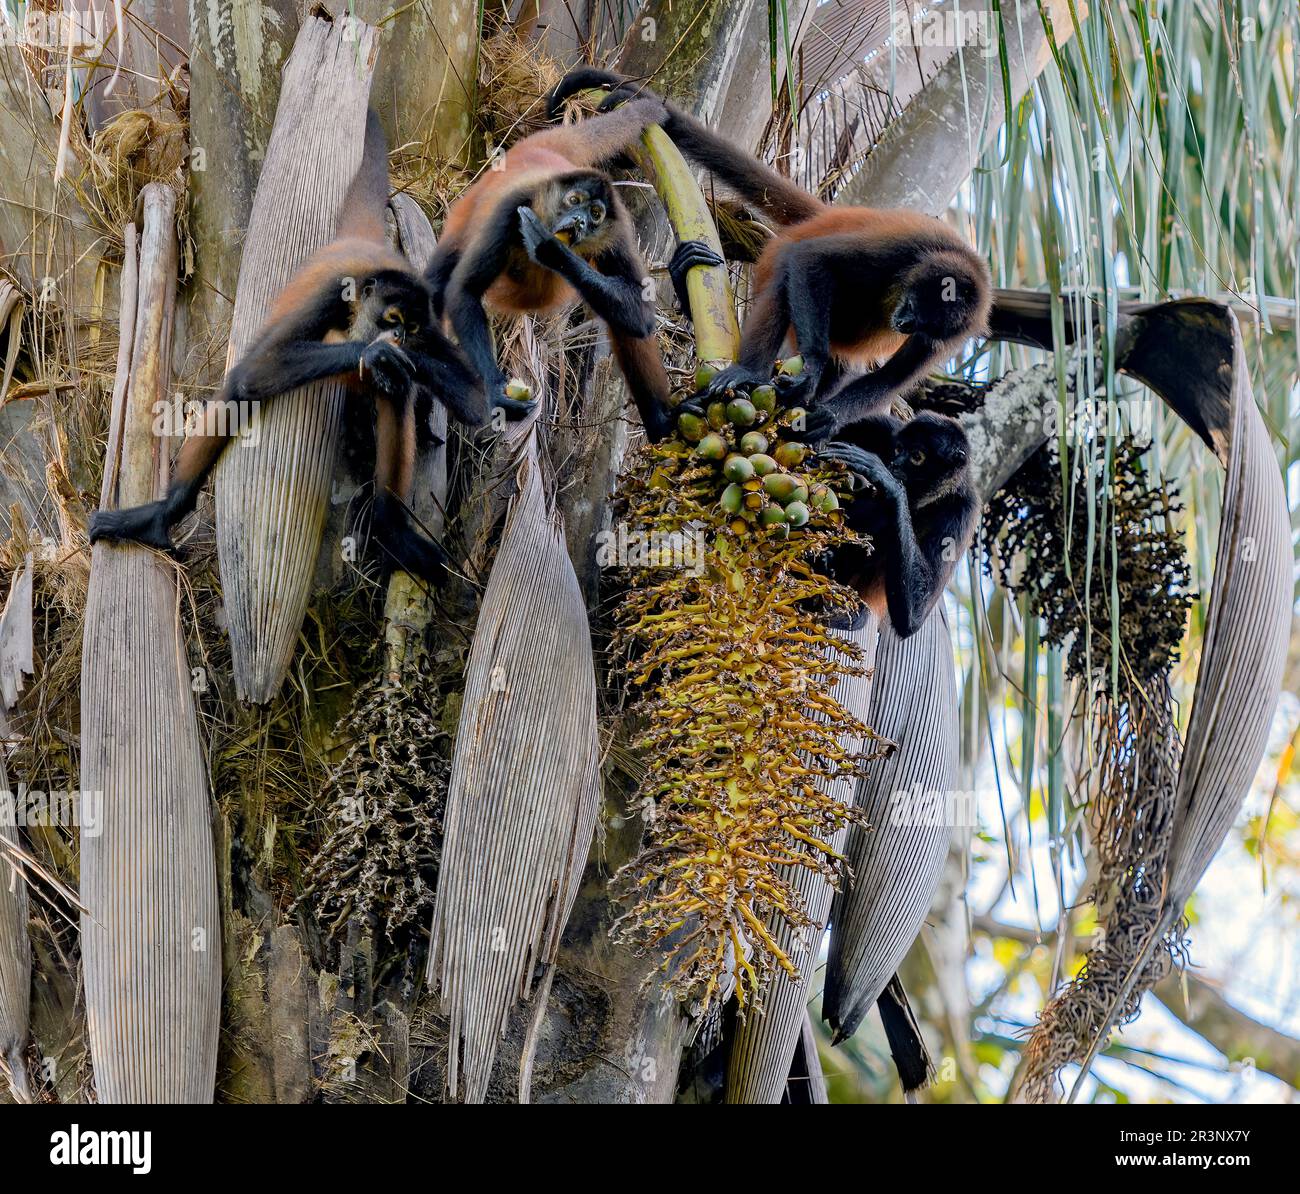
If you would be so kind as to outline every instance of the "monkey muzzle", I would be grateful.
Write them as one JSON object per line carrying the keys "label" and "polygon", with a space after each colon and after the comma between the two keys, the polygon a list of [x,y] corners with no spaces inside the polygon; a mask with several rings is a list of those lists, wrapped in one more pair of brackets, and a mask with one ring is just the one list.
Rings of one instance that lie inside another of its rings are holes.
{"label": "monkey muzzle", "polygon": [[918,320],[910,302],[906,302],[897,308],[893,315],[891,322],[893,329],[900,334],[909,335],[917,331],[919,326]]}
{"label": "monkey muzzle", "polygon": [[588,230],[588,218],[583,208],[577,208],[563,214],[557,222],[552,230],[553,235],[567,245],[575,244],[584,238]]}

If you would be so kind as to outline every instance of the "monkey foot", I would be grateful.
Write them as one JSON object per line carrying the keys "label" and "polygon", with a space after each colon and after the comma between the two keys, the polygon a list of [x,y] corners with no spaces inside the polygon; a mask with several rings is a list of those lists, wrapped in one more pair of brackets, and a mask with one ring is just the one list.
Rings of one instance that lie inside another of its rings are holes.
{"label": "monkey foot", "polygon": [[716,266],[725,264],[724,259],[708,244],[701,240],[688,240],[680,243],[674,253],[667,268],[680,308],[687,317],[693,319],[686,287],[686,277],[689,270],[697,266]]}
{"label": "monkey foot", "polygon": [[170,537],[165,516],[165,507],[161,501],[118,511],[98,510],[91,517],[88,528],[89,541],[93,544],[100,539],[136,542],[170,553],[176,550]]}
{"label": "monkey foot", "polygon": [[409,523],[409,516],[405,508],[381,499],[375,505],[372,523],[376,540],[392,568],[401,569],[433,586],[440,586],[445,580],[452,563],[451,558],[441,545],[431,538],[417,532]]}
{"label": "monkey foot", "polygon": [[760,385],[768,384],[769,378],[764,372],[742,365],[730,365],[711,379],[708,384],[691,399],[692,402],[701,397],[716,398],[728,391],[742,390],[747,392]]}

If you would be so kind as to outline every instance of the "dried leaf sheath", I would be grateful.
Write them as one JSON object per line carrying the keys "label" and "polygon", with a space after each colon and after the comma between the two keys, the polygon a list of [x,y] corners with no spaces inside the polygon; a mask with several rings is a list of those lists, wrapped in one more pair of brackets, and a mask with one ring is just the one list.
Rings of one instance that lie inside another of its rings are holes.
{"label": "dried leaf sheath", "polygon": [[[28,906],[25,875],[0,844],[0,1073],[7,1073],[9,1088],[15,1098],[26,1101],[30,1096],[24,1055],[29,1033],[31,954],[27,928]],[[3,751],[0,749],[0,838],[17,843],[15,799],[4,766]],[[0,706],[0,735],[7,733],[7,722]]]}
{"label": "dried leaf sheath", "polygon": [[[792,882],[803,898],[810,927],[798,929],[782,916],[769,917],[768,929],[796,963],[801,977],[794,982],[779,974],[772,976],[762,997],[762,1013],[746,1017],[737,1024],[728,1061],[724,1100],[731,1104],[778,1104],[782,1099],[799,1040],[807,1019],[807,1004],[817,951],[835,890],[823,872],[799,867]],[[842,674],[832,690],[832,697],[857,720],[866,723],[871,706],[873,682],[869,669],[877,666],[878,623],[873,615],[860,630],[844,635],[860,646],[862,674]],[[817,788],[847,804],[852,803],[856,786],[867,781],[852,775],[818,779]],[[840,828],[829,843],[836,852],[843,852],[846,833],[864,833],[863,825]],[[864,753],[870,746],[866,739],[847,736],[840,743],[847,750]],[[815,1046],[804,1056],[809,1066],[818,1066]],[[868,776],[887,764],[877,759],[868,767]]]}
{"label": "dried leaf sheath", "polygon": [[899,639],[888,626],[882,629],[876,660],[877,675],[872,710],[873,729],[899,744],[893,755],[874,764],[858,785],[854,798],[867,824],[850,828],[846,850],[855,881],[835,894],[831,913],[832,931],[821,1012],[839,1040],[851,1036],[876,1001],[912,945],[928,913],[941,878],[952,831],[947,813],[930,816],[927,799],[952,794],[957,774],[958,710],[951,641],[941,605],[911,639]]}
{"label": "dried leaf sheath", "polygon": [[[98,1099],[102,1102],[210,1102],[213,1098],[221,989],[220,942],[207,770],[194,710],[174,565],[145,547],[101,542],[94,547],[85,614],[81,685],[83,794],[81,849],[82,938],[88,1023]],[[153,403],[168,390],[170,311],[176,282],[175,195],[154,183],[145,190],[138,308],[127,383],[114,389],[126,406],[114,419],[122,471],[110,459],[105,473],[117,476],[116,503],[131,504],[157,496],[161,450],[151,433]]]}
{"label": "dried leaf sheath", "polygon": [[518,486],[482,604],[468,665],[454,756],[428,974],[451,1024],[447,1086],[470,1103],[485,1100],[498,1045],[513,1007],[531,993],[536,965],[553,961],[579,883],[594,829],[600,794],[595,677],[586,607],[567,550],[559,517],[547,503],[533,430],[528,433],[516,474]]}
{"label": "dried leaf sheath", "polygon": [[1142,994],[1168,970],[1184,949],[1180,923],[1185,905],[1224,839],[1244,800],[1262,756],[1280,690],[1292,613],[1292,555],[1289,512],[1277,460],[1251,390],[1239,329],[1231,309],[1200,300],[1184,300],[1145,310],[1134,320],[1127,369],[1151,385],[1204,440],[1227,470],[1207,628],[1183,757],[1179,765],[1167,692],[1138,693],[1125,713],[1140,747],[1130,801],[1156,805],[1122,821],[1109,806],[1114,798],[1103,786],[1096,815],[1108,826],[1117,821],[1140,846],[1150,839],[1164,865],[1145,875],[1137,858],[1125,896],[1135,912],[1108,919],[1101,949],[1093,948],[1081,972],[1047,1003],[1027,1045],[1024,1080],[1015,1098],[1029,1102],[1053,1101],[1062,1069],[1073,1061],[1084,1063],[1069,1096],[1075,1097],[1092,1058],[1108,1042],[1112,1028],[1136,1016]]}
{"label": "dried leaf sheath", "polygon": [[[342,385],[332,382],[312,385],[266,402],[257,419],[255,444],[238,441],[225,453],[216,473],[217,533],[224,601],[230,631],[235,687],[241,699],[263,704],[275,694],[288,668],[306,609],[323,535],[344,392]],[[343,193],[360,160],[366,109],[377,43],[375,30],[354,20],[337,24],[312,16],[305,21],[285,70],[278,108],[249,223],[239,277],[227,363],[238,361],[260,329],[271,301],[304,259],[331,239]]]}

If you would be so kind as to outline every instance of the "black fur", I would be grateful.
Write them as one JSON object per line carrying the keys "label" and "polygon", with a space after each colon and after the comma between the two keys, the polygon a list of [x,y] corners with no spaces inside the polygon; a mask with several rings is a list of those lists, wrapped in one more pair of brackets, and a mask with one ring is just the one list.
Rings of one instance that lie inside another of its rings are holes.
{"label": "black fur", "polygon": [[910,1095],[928,1085],[934,1076],[933,1064],[904,989],[896,974],[876,1001],[891,1053],[900,1077],[900,1083],[905,1094]]}
{"label": "black fur", "polygon": [[937,603],[973,533],[978,505],[969,476],[969,445],[958,423],[944,416],[925,412],[906,422],[884,414],[863,419],[843,429],[844,439],[822,446],[820,456],[844,464],[864,488],[845,508],[848,526],[872,539],[870,554],[852,546],[837,552],[832,567],[835,577],[863,592],[882,579],[892,628],[901,638],[914,634]]}

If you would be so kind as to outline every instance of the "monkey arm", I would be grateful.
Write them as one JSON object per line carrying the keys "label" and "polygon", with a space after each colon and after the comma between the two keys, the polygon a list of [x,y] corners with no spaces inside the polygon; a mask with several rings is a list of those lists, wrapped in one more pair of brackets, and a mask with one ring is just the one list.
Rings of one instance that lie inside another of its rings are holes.
{"label": "monkey arm", "polygon": [[610,338],[612,350],[630,392],[635,402],[648,438],[652,442],[657,442],[667,437],[673,429],[674,417],[669,405],[670,384],[657,343],[654,338],[627,337],[611,329]]}
{"label": "monkey arm", "polygon": [[257,346],[230,370],[227,376],[221,397],[223,401],[247,402],[262,401],[315,381],[357,371],[367,344],[350,341],[332,345],[309,340],[273,341]]}
{"label": "monkey arm", "polygon": [[931,372],[945,357],[947,346],[919,333],[908,336],[907,341],[881,366],[849,381],[836,392],[817,404],[808,416],[807,429],[809,437],[815,442],[838,433],[844,427],[887,408],[894,398],[904,396]]}
{"label": "monkey arm", "polygon": [[460,250],[445,242],[440,242],[426,268],[424,278],[430,290],[433,310],[436,317],[441,320],[444,314],[446,291],[453,273],[461,258]]}
{"label": "monkey arm", "polygon": [[930,502],[911,513],[906,529],[913,533],[909,550],[900,551],[900,566],[886,574],[886,591],[891,620],[900,637],[907,637],[918,630],[940,599],[969,543],[977,510],[973,494],[964,487],[950,495]]}
{"label": "monkey arm", "polygon": [[514,221],[518,219],[512,206],[503,202],[497,209],[491,225],[485,229],[474,250],[460,257],[449,277],[444,297],[448,316],[454,329],[461,348],[482,380],[492,401],[496,401],[504,389],[506,378],[497,361],[489,323],[483,304],[483,295],[504,269]]}
{"label": "monkey arm", "polygon": [[531,144],[554,151],[566,158],[576,167],[594,167],[610,160],[633,145],[647,128],[661,124],[668,119],[668,111],[661,99],[651,93],[635,98],[620,97],[619,106],[572,125],[543,130],[528,139]]}
{"label": "monkey arm", "polygon": [[908,493],[879,456],[853,443],[834,442],[823,447],[818,454],[842,464],[873,489],[856,496],[846,509],[850,527],[873,537],[873,559],[878,559],[878,574],[883,582],[888,612],[893,629],[902,639],[915,633],[929,614],[954,571],[973,523],[974,499],[966,488],[922,506],[923,519],[915,519]]}
{"label": "monkey arm", "polygon": [[839,432],[839,442],[826,446],[833,449],[841,442],[855,446],[875,455],[888,465],[892,461],[895,451],[895,436],[903,424],[902,420],[888,413],[880,413],[865,417],[842,427]]}
{"label": "monkey arm", "polygon": [[521,234],[530,259],[558,274],[574,288],[592,311],[618,333],[635,338],[644,338],[654,334],[656,327],[653,302],[647,298],[647,290],[652,294],[645,269],[623,234],[597,259],[599,268],[594,267],[553,235],[531,208],[521,205],[519,212]]}
{"label": "monkey arm", "polygon": [[462,361],[460,355],[447,340],[428,349],[404,347],[415,371],[414,380],[428,389],[463,423],[469,426],[481,426],[488,421],[490,411],[482,381],[477,374]]}

